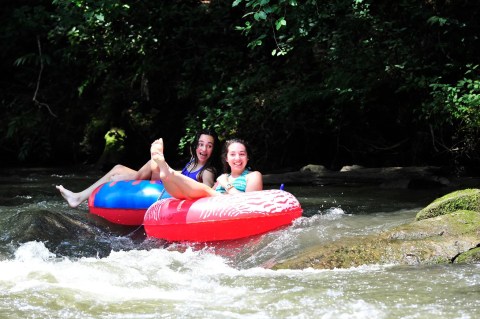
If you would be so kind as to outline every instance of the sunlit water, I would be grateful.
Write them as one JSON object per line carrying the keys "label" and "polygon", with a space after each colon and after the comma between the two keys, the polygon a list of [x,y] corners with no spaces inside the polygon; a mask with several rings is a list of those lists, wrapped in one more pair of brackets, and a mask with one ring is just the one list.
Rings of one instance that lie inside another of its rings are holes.
{"label": "sunlit water", "polygon": [[77,209],[68,208],[53,186],[60,183],[75,190],[85,187],[99,176],[44,170],[25,170],[15,175],[6,173],[0,180],[0,318],[380,318],[477,318],[480,313],[480,265],[407,266],[389,265],[369,265],[356,268],[331,270],[272,270],[268,268],[276,262],[300,253],[308,247],[348,237],[374,233],[411,221],[419,209],[447,191],[442,189],[432,191],[386,190],[375,187],[344,186],[286,187],[302,204],[305,214],[290,227],[245,240],[207,245],[169,244],[161,240],[145,239],[142,228],[114,226],[89,214],[86,204]]}

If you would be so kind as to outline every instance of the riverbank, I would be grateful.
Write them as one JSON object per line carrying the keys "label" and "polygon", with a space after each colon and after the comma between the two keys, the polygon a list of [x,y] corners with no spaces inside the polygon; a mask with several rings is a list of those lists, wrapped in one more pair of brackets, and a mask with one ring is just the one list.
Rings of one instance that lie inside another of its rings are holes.
{"label": "riverbank", "polygon": [[[457,187],[474,188],[480,185],[480,176],[457,176],[445,168],[433,166],[398,167],[388,167],[368,168],[357,165],[345,166],[338,171],[330,170],[321,165],[309,164],[296,171],[287,171],[280,173],[263,173],[264,185],[286,184],[302,186],[303,185],[317,186],[324,185],[342,185],[346,184],[357,185],[368,185],[377,186],[387,189],[421,189],[449,187]],[[70,167],[6,167],[0,168],[0,176],[9,177],[17,175],[22,176],[48,172],[59,175],[75,173],[87,176],[103,176],[106,172],[94,167],[90,165],[78,165]]]}
{"label": "riverbank", "polygon": [[265,185],[280,184],[309,185],[326,185],[355,184],[376,185],[382,188],[415,189],[437,188],[448,187],[463,187],[467,188],[480,186],[480,177],[466,176],[456,176],[444,168],[432,166],[414,167],[392,167],[366,168],[358,165],[344,166],[340,171],[333,171],[328,169],[321,165],[317,165],[309,164],[297,171],[275,174],[264,174],[264,181]]}

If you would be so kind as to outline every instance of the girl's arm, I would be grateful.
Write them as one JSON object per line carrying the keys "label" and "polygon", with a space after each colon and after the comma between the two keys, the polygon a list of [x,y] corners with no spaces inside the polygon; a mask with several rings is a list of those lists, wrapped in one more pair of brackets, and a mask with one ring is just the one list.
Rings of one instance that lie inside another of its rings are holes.
{"label": "girl's arm", "polygon": [[253,171],[246,176],[247,181],[246,192],[257,191],[263,190],[263,177],[261,173],[257,171]]}
{"label": "girl's arm", "polygon": [[211,187],[214,185],[215,181],[215,176],[213,172],[207,169],[205,169],[202,173],[202,183],[210,187]]}

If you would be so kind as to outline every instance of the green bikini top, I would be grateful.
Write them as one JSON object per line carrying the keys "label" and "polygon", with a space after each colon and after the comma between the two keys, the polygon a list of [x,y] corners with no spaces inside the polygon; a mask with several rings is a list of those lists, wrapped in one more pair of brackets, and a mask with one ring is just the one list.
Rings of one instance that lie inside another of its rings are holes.
{"label": "green bikini top", "polygon": [[[239,176],[231,183],[233,187],[237,189],[238,191],[245,192],[246,190],[247,182],[246,177],[247,175],[250,171],[246,169],[243,173]],[[226,191],[220,184],[219,186],[217,186],[215,190],[218,192],[223,193],[227,192]],[[230,176],[231,176],[231,174],[227,175]]]}

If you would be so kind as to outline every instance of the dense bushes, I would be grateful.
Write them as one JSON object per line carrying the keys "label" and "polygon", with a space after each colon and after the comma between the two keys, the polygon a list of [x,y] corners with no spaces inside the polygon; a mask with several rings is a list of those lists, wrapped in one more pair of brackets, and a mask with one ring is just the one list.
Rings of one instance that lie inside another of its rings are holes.
{"label": "dense bushes", "polygon": [[178,144],[181,152],[196,129],[202,126],[213,126],[222,138],[238,135],[250,141],[255,151],[257,166],[266,170],[300,166],[307,163],[322,164],[335,169],[347,163],[374,166],[431,164],[461,166],[478,164],[479,85],[478,4],[472,1],[451,2],[402,0],[395,3],[363,0],[305,1],[286,0],[187,1],[56,0],[6,3],[2,15],[2,68],[2,102],[0,115],[5,123],[0,129],[3,162],[29,164],[95,161],[103,149],[103,136],[111,127],[121,127],[126,131],[128,153],[135,156],[125,161],[137,164],[148,158],[148,145],[154,137],[165,136],[172,154]]}

